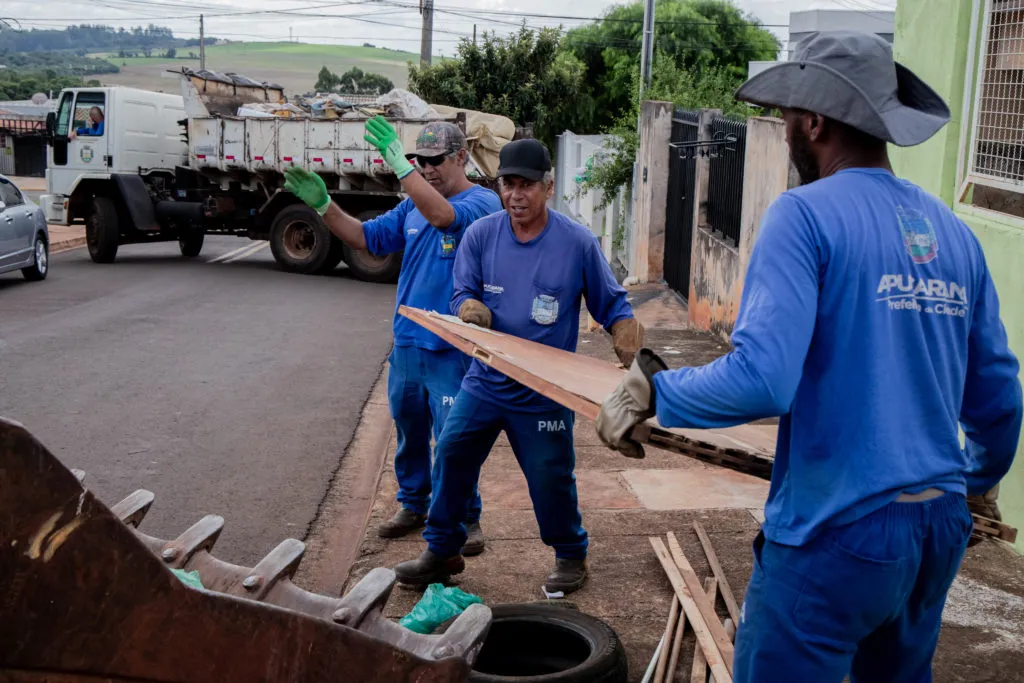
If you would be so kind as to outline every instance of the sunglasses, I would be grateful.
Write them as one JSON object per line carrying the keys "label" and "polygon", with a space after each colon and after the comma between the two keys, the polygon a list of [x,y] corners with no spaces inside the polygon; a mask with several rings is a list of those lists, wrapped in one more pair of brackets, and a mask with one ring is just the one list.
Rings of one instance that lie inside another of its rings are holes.
{"label": "sunglasses", "polygon": [[443,154],[432,156],[424,156],[411,154],[406,156],[409,161],[413,161],[422,167],[428,166],[437,167],[443,164],[450,155]]}

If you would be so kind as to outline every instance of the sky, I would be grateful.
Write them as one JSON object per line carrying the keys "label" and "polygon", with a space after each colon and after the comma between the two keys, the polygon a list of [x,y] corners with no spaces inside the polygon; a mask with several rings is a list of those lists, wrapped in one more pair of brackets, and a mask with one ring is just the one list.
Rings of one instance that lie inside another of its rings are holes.
{"label": "sky", "polygon": [[[419,0],[45,0],[4,0],[0,9],[0,19],[17,20],[23,28],[58,28],[75,23],[101,23],[117,27],[153,23],[171,27],[177,36],[197,37],[199,12],[206,14],[206,34],[241,41],[273,41],[294,39],[304,42],[351,44],[369,42],[379,46],[418,52],[420,36]],[[614,0],[466,0],[435,0],[434,54],[453,54],[460,38],[472,35],[474,23],[479,31],[512,32],[525,19],[529,27],[556,26],[573,27],[586,22],[562,17],[597,17],[618,2]],[[895,9],[896,0],[733,0],[734,4],[762,22],[785,42],[789,12],[811,9],[844,9],[860,11]],[[530,15],[559,15],[560,19]]]}

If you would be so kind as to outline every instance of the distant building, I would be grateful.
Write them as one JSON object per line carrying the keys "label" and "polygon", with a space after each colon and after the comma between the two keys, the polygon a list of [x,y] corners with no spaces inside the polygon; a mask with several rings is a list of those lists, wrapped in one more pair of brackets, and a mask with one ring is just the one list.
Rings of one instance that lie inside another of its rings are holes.
{"label": "distant building", "polygon": [[[892,43],[895,30],[895,12],[889,11],[821,10],[790,12],[788,47],[788,53],[790,57],[799,43],[813,33],[839,30],[858,31],[874,33]],[[748,63],[748,78],[753,76],[780,62],[776,61],[753,61]],[[788,57],[784,52],[783,57]]]}
{"label": "distant building", "polygon": [[0,102],[0,173],[7,175],[32,176],[41,177],[45,175],[47,154],[45,121],[48,113],[53,110],[54,103],[50,101],[38,104],[29,100]]}

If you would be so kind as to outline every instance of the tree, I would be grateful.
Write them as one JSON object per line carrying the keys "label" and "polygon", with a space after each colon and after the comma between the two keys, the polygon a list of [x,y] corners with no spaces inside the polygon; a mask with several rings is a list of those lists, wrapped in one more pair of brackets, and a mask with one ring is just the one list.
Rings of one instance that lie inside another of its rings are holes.
{"label": "tree", "polygon": [[346,94],[367,95],[379,95],[394,89],[394,84],[386,77],[377,73],[363,72],[359,67],[354,67],[340,76],[336,75],[325,66],[320,69],[314,89],[319,92],[337,92]]}
{"label": "tree", "polygon": [[[779,41],[759,23],[726,0],[656,0],[654,44],[658,52],[656,60],[668,60],[676,66],[690,70],[716,67],[737,79],[746,77],[748,61],[775,59],[780,46]],[[643,2],[635,1],[612,8],[601,21],[567,31],[562,48],[584,63],[588,90],[596,104],[596,123],[601,129],[610,124],[636,100],[637,92],[633,80],[633,70],[639,67],[642,38]]]}
{"label": "tree", "polygon": [[504,115],[521,125],[533,123],[535,135],[552,148],[556,135],[568,128],[587,127],[593,118],[593,105],[583,83],[585,72],[583,64],[572,55],[559,50],[560,32],[556,29],[531,30],[525,27],[504,38],[486,32],[478,45],[467,39],[460,42],[455,57],[428,67],[410,66],[409,88],[428,102]]}
{"label": "tree", "polygon": [[165,56],[168,59],[175,59],[177,54],[176,49],[177,48],[171,47],[167,49]]}

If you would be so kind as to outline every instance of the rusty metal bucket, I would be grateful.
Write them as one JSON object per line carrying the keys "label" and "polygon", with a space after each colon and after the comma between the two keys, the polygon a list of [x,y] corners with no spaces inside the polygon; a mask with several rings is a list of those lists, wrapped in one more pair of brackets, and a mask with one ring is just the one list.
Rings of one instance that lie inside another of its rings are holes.
{"label": "rusty metal bucket", "polygon": [[[20,424],[0,418],[0,660],[0,681],[133,681],[239,683],[295,681],[435,683],[465,681],[492,620],[489,608],[473,604],[441,635],[418,635],[386,619],[381,612],[397,580],[391,569],[375,568],[341,599],[307,592],[291,581],[304,553],[304,544],[292,538],[283,542],[252,569],[227,563],[210,554],[224,523],[222,518],[208,515],[171,542],[152,537],[136,530],[153,501],[153,494],[141,489],[109,509],[81,485],[81,474],[70,471]],[[206,590],[189,589],[168,568],[196,569]]]}

